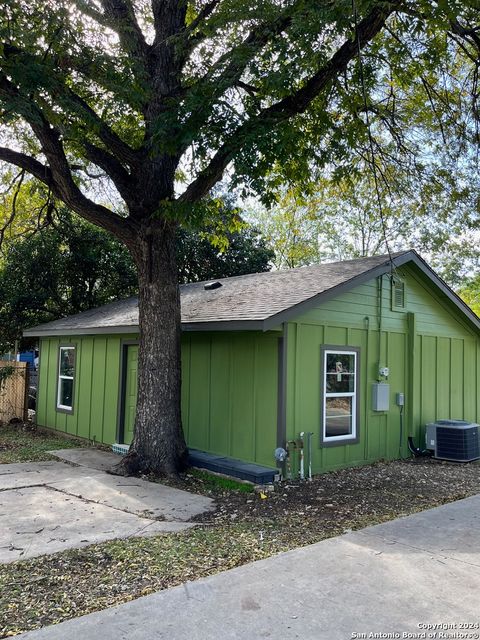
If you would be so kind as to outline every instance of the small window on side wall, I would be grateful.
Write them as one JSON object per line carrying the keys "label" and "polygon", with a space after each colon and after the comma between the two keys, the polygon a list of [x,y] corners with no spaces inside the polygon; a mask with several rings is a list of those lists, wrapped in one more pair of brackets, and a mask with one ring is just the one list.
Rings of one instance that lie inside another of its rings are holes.
{"label": "small window on side wall", "polygon": [[347,444],[358,441],[358,349],[345,347],[322,347],[322,417],[321,442],[323,446]]}
{"label": "small window on side wall", "polygon": [[59,365],[57,391],[57,409],[65,411],[73,411],[73,406],[76,350],[74,346],[60,346],[59,353]]}

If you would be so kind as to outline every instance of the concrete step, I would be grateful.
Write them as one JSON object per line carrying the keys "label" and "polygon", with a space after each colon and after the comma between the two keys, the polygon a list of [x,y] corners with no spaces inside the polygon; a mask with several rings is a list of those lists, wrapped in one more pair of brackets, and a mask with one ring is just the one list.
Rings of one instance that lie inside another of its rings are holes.
{"label": "concrete step", "polygon": [[245,462],[240,460],[210,453],[194,449],[189,449],[189,464],[194,467],[207,470],[237,478],[249,481],[255,484],[268,484],[274,481],[278,471],[275,469],[252,463]]}

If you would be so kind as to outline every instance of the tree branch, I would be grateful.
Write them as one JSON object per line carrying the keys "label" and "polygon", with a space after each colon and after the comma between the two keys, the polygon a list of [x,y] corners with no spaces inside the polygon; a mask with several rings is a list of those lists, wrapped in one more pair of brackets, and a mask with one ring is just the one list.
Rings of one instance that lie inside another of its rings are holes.
{"label": "tree branch", "polygon": [[147,61],[149,48],[144,35],[138,23],[131,0],[100,0],[104,10],[104,15],[109,25],[118,35],[122,46],[126,53],[130,54],[139,63],[143,78],[147,77]]}
{"label": "tree branch", "polygon": [[107,27],[111,27],[111,25],[105,14],[103,14],[94,6],[93,6],[89,0],[74,0],[75,4],[82,13],[91,18],[95,21],[102,26]]}
{"label": "tree branch", "polygon": [[[216,99],[228,89],[237,85],[246,67],[256,54],[269,42],[288,28],[292,21],[297,5],[302,5],[302,0],[297,0],[294,4],[288,7],[272,22],[264,22],[252,28],[247,37],[235,47],[225,52],[199,81],[192,86],[189,93],[195,93],[195,88],[204,86],[207,82],[211,82],[211,88],[207,95],[205,91],[201,101],[196,101],[201,105],[194,109],[186,126],[189,130],[193,130],[204,122],[205,116],[209,115]],[[223,64],[226,64],[225,68],[221,71]],[[221,74],[216,76],[217,71]]]}
{"label": "tree branch", "polygon": [[44,165],[32,157],[20,152],[15,151],[5,147],[0,147],[0,160],[16,166],[21,169],[27,172],[49,187],[53,184],[52,174],[48,166]]}
{"label": "tree branch", "polygon": [[95,203],[82,194],[75,184],[72,191],[67,194],[60,189],[55,180],[51,169],[34,158],[26,154],[4,147],[0,147],[0,160],[21,168],[50,188],[54,195],[63,201],[85,219],[112,232],[116,236],[122,239],[130,238],[130,230],[125,220],[101,205]]}
{"label": "tree branch", "polygon": [[362,48],[375,37],[383,27],[387,18],[401,5],[401,0],[395,0],[389,3],[382,3],[381,7],[376,7],[358,24],[357,33],[352,39],[345,42],[323,67],[322,67],[305,83],[303,87],[275,104],[260,111],[258,115],[250,119],[235,130],[218,150],[208,165],[189,186],[178,200],[182,202],[195,202],[205,196],[209,191],[221,178],[226,167],[239,150],[246,135],[253,135],[256,130],[261,130],[263,134],[269,131],[279,124],[297,115],[304,113],[313,100],[340,74],[345,71],[350,61],[355,58],[358,53],[358,45]]}
{"label": "tree branch", "polygon": [[203,37],[202,35],[196,34],[194,32],[200,25],[203,22],[212,14],[220,2],[222,0],[210,0],[199,12],[198,14],[186,28],[184,32],[185,36],[190,37],[190,45],[186,48],[190,51]]}
{"label": "tree branch", "polygon": [[151,4],[154,22],[155,36],[149,55],[149,69],[153,87],[153,96],[146,116],[147,120],[154,119],[165,110],[165,105],[161,104],[166,96],[178,95],[181,85],[180,72],[181,74],[182,63],[176,49],[177,39],[185,30],[187,3],[176,0],[151,0]]}
{"label": "tree branch", "polygon": [[[59,73],[53,72],[51,68],[45,67],[45,76],[48,80],[46,89],[56,99],[60,102],[66,103],[90,122],[90,129],[105,145],[114,152],[121,161],[131,166],[138,161],[138,154],[114,132],[110,126],[106,123],[86,101],[67,85]],[[39,62],[33,55],[27,53],[18,47],[5,43],[0,43],[4,55],[7,60],[13,56],[15,65],[20,59],[26,68],[33,64],[38,68]],[[8,89],[13,96],[15,89],[11,82]],[[0,78],[6,79],[4,74],[0,73]],[[6,90],[8,81],[3,84]]]}
{"label": "tree branch", "polygon": [[91,162],[102,169],[112,180],[129,209],[135,205],[134,197],[132,193],[133,189],[132,179],[130,175],[124,168],[122,164],[110,153],[86,141],[84,143],[85,156]]}
{"label": "tree branch", "polygon": [[139,154],[126,143],[116,134],[84,99],[79,96],[70,88],[64,87],[68,94],[69,99],[80,109],[81,109],[90,121],[95,125],[94,132],[107,148],[112,150],[121,161],[126,163],[131,167],[137,165],[139,158]]}
{"label": "tree branch", "polygon": [[5,223],[0,229],[0,248],[2,248],[5,236],[7,229],[11,226],[14,221],[16,217],[17,211],[16,207],[18,198],[25,176],[25,170],[21,169],[20,173],[15,182],[19,181],[15,186],[15,190],[12,202],[10,215]]}
{"label": "tree branch", "polygon": [[242,89],[248,93],[251,97],[255,97],[258,93],[259,89],[256,87],[248,83],[239,80],[235,83],[237,87]]}
{"label": "tree branch", "polygon": [[452,32],[459,36],[463,39],[468,42],[475,47],[480,56],[480,40],[479,27],[474,28],[469,26],[467,27],[461,24],[457,18],[450,20],[451,28]]}
{"label": "tree branch", "polygon": [[[40,144],[48,163],[47,167],[30,156],[7,149],[3,149],[3,154],[0,158],[26,170],[51,188],[52,192],[78,214],[90,221],[110,231],[120,238],[125,240],[130,234],[130,226],[127,221],[104,207],[95,203],[84,195],[73,180],[72,172],[68,162],[58,130],[51,126],[38,106],[33,100],[21,95],[17,87],[10,82],[5,74],[0,71],[0,97],[2,93],[8,98],[21,101],[23,108],[19,110],[31,128]],[[120,191],[125,192],[125,181],[128,174],[118,161],[109,165],[120,184],[116,186]],[[96,149],[95,145],[91,145],[92,149]]]}

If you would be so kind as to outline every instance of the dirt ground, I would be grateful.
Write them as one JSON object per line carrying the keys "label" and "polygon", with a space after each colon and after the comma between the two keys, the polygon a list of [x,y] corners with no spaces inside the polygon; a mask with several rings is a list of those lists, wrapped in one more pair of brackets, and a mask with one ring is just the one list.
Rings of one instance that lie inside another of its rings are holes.
{"label": "dirt ground", "polygon": [[[457,500],[480,492],[480,463],[457,464],[425,458],[419,458],[401,461],[381,462],[366,466],[335,471],[314,477],[312,481],[291,481],[279,483],[273,493],[267,493],[246,497],[239,492],[225,492],[217,498],[217,512],[199,518],[205,523],[214,524],[226,524],[234,520],[275,526],[283,541],[294,546],[316,541],[325,537],[329,531],[333,534],[352,528],[357,528]],[[187,487],[207,493],[198,478],[190,476],[184,481]]]}

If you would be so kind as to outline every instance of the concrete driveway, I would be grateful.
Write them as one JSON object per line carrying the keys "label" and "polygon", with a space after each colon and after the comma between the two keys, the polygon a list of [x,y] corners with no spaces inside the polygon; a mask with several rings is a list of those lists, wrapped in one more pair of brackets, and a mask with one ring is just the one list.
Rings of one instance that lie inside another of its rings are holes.
{"label": "concrete driveway", "polygon": [[119,460],[118,456],[93,449],[73,449],[55,452],[60,458],[69,460],[78,466],[62,462],[25,463],[0,465],[0,564],[87,545],[115,538],[152,535],[164,532],[177,532],[192,526],[191,517],[213,508],[213,501],[206,497],[135,478],[124,478],[108,475],[103,471]]}
{"label": "concrete driveway", "polygon": [[29,640],[92,640],[100,636],[104,640],[160,640],[272,639],[343,640],[359,638],[466,639],[471,640],[479,637],[480,611],[480,495],[358,532],[351,533],[145,597],[107,610],[19,636]]}

